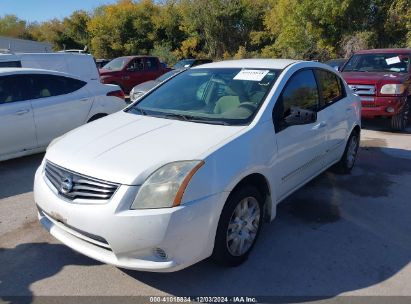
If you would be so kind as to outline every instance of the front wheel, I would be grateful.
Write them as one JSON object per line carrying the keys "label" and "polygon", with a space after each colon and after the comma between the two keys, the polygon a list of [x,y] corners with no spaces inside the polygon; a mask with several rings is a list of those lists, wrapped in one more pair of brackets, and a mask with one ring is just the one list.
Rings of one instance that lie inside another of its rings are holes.
{"label": "front wheel", "polygon": [[246,260],[254,245],[260,231],[263,217],[263,198],[259,191],[253,186],[245,186],[245,187],[234,191],[228,199],[223,209],[219,222],[216,235],[213,256],[214,261],[225,266],[236,266],[242,263]]}
{"label": "front wheel", "polygon": [[393,130],[400,131],[404,130],[407,127],[409,115],[409,104],[410,103],[406,102],[403,108],[398,114],[394,115],[391,119],[391,127]]}

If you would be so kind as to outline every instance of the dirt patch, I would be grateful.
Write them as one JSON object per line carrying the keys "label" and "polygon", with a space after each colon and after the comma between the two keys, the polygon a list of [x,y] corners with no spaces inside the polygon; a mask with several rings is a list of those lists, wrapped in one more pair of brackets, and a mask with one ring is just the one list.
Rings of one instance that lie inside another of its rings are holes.
{"label": "dirt patch", "polygon": [[23,223],[23,225],[18,227],[15,229],[7,232],[1,235],[0,236],[0,247],[6,247],[5,244],[6,243],[11,239],[19,239],[27,235],[33,234],[32,233],[32,231],[40,228],[40,225],[37,219],[35,219],[30,221]]}
{"label": "dirt patch", "polygon": [[282,209],[293,216],[308,222],[323,223],[330,223],[338,221],[341,217],[339,207],[333,204],[328,201],[320,199],[315,199],[311,198],[307,199],[297,198],[299,199],[291,199],[289,202],[282,205]]}

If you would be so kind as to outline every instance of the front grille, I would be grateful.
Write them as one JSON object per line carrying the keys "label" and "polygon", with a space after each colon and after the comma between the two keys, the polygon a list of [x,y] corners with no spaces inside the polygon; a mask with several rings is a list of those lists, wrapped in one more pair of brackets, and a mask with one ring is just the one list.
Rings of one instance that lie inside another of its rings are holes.
{"label": "front grille", "polygon": [[107,200],[111,198],[118,188],[118,184],[108,182],[85,176],[65,169],[47,161],[45,168],[45,175],[46,177],[58,192],[60,195],[71,200],[77,199],[98,200]]}
{"label": "front grille", "polygon": [[354,93],[360,95],[366,95],[371,96],[375,95],[376,91],[376,90],[374,85],[365,85],[349,84],[349,86]]}

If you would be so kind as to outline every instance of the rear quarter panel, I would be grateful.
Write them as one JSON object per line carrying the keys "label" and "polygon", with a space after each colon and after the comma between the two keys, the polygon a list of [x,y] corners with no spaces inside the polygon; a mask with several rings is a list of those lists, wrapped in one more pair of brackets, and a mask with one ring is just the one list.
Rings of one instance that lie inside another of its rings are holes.
{"label": "rear quarter panel", "polygon": [[86,87],[92,94],[93,102],[89,113],[87,117],[87,121],[94,116],[98,114],[106,114],[108,115],[119,111],[125,108],[127,105],[125,101],[117,97],[111,96],[107,96],[107,93],[113,91],[122,89],[116,85],[104,85],[99,83],[97,84],[93,84]]}

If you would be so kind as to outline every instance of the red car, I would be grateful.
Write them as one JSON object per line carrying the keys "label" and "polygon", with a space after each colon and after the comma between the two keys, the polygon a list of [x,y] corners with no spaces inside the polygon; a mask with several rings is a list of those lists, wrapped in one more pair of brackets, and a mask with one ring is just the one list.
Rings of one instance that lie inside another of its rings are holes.
{"label": "red car", "polygon": [[157,57],[147,56],[126,56],[114,59],[105,65],[100,71],[101,82],[108,84],[115,84],[120,86],[124,92],[129,93],[134,86],[147,81],[156,79],[163,74],[171,70],[163,66]]}
{"label": "red car", "polygon": [[411,67],[410,63],[411,53],[411,49],[375,49],[361,51],[354,54],[341,69],[342,75],[353,91],[361,97],[362,103],[362,117],[367,118],[385,117],[391,120],[391,128],[395,130],[402,130],[407,126],[409,113],[411,90]]}

